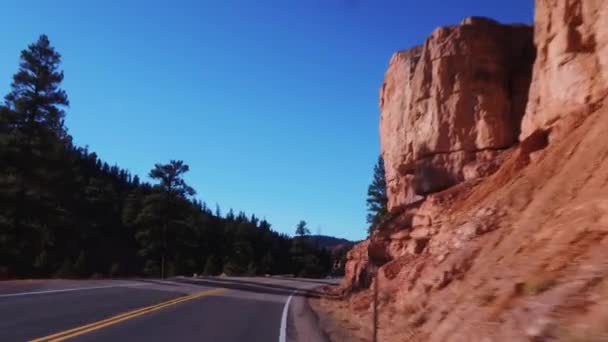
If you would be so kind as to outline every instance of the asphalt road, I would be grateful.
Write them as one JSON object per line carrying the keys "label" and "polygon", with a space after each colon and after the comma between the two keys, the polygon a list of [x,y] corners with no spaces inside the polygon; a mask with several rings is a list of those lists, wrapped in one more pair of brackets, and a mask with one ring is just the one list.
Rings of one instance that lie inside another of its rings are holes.
{"label": "asphalt road", "polygon": [[314,295],[314,288],[332,282],[323,280],[266,277],[262,278],[236,278],[224,277],[202,278],[184,278],[166,280],[78,281],[61,280],[0,282],[0,341],[209,341],[218,342],[255,341],[266,342],[305,342],[325,341],[326,337],[319,330],[315,317],[306,304],[305,293]]}

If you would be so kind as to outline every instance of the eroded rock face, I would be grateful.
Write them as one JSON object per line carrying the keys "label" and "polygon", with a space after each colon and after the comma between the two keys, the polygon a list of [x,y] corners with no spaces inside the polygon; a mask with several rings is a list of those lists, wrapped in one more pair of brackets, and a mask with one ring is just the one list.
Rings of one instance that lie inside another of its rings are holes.
{"label": "eroded rock face", "polygon": [[380,133],[383,157],[385,162],[389,208],[392,211],[421,199],[427,194],[442,190],[471,177],[483,176],[495,169],[491,155],[514,144],[519,133],[519,124],[524,112],[535,52],[532,42],[533,27],[525,26],[502,25],[491,20],[480,18],[467,18],[458,26],[437,28],[423,45],[409,50],[395,53],[392,58],[380,93],[380,106],[381,110]]}
{"label": "eroded rock face", "polygon": [[535,43],[538,48],[538,57],[534,67],[530,98],[522,124],[521,141],[539,128],[546,129],[565,115],[586,115],[589,111],[587,107],[608,95],[608,7],[605,0],[537,0],[535,19]]}
{"label": "eroded rock face", "polygon": [[368,267],[369,265],[368,250],[370,243],[369,239],[362,242],[355,245],[347,254],[347,259],[345,267],[345,275],[343,281],[343,287],[348,288],[365,288],[372,279],[368,279]]}

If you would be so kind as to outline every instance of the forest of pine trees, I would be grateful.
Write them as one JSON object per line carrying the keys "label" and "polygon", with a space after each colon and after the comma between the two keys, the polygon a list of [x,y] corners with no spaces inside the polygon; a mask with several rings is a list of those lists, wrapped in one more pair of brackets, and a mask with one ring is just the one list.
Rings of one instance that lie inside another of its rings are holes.
{"label": "forest of pine trees", "polygon": [[212,211],[206,204],[194,198],[195,190],[184,182],[183,175],[190,169],[183,161],[175,160],[155,165],[149,174],[153,184],[141,181],[139,177],[117,166],[111,166],[99,159],[95,153],[74,145],[64,125],[65,111],[69,105],[68,96],[61,88],[64,73],[60,70],[61,56],[50,44],[48,38],[44,35],[22,52],[20,66],[11,83],[11,89],[0,109],[0,279],[35,277],[102,277],[190,275],[194,273],[213,275],[224,273],[231,275],[290,274],[301,276],[323,276],[330,272],[331,262],[329,252],[308,242],[305,235],[293,239],[274,231],[266,220],[230,211],[222,215],[218,206]]}

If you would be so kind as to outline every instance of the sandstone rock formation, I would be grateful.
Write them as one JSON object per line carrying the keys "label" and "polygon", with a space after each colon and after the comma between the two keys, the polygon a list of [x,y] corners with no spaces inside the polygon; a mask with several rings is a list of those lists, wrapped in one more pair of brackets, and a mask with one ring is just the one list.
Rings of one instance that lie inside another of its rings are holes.
{"label": "sandstone rock formation", "polygon": [[360,288],[369,286],[368,267],[369,263],[368,252],[369,241],[367,240],[357,244],[347,253],[345,269],[345,274],[344,281],[348,283],[350,286]]}
{"label": "sandstone rock formation", "polygon": [[[531,58],[529,28],[522,26],[502,26],[489,20],[468,19],[458,26],[437,29],[423,46],[393,55],[381,93],[381,138],[391,208],[395,215],[351,252],[342,290],[353,290],[347,301],[351,316],[341,319],[359,332],[371,332],[372,288],[378,287],[379,332],[381,341],[608,341],[608,223],[608,65],[608,5],[603,0],[537,0],[535,42],[538,49],[532,81],[529,76]],[[526,82],[531,82],[528,96]]]}
{"label": "sandstone rock formation", "polygon": [[385,162],[389,207],[391,211],[421,199],[424,195],[441,190],[467,179],[486,175],[495,170],[496,166],[492,164],[499,150],[511,147],[517,140],[520,119],[523,115],[530,81],[534,50],[532,42],[532,27],[520,25],[502,25],[489,19],[479,18],[467,18],[460,25],[437,28],[422,46],[393,54],[380,94],[380,106],[381,110],[380,133],[383,157]]}
{"label": "sandstone rock formation", "polygon": [[522,124],[521,139],[525,138],[537,129],[549,127],[566,114],[584,116],[591,110],[588,108],[607,96],[608,89],[608,7],[605,0],[563,0],[543,1],[537,0],[535,18],[535,43],[538,49],[538,58],[534,67],[530,98]]}

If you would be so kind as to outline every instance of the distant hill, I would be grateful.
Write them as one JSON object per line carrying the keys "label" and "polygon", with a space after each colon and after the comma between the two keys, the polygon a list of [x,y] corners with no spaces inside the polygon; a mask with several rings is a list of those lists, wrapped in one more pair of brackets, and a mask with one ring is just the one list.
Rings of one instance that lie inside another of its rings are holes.
{"label": "distant hill", "polygon": [[324,247],[329,249],[333,249],[336,247],[346,247],[350,248],[356,243],[347,239],[332,237],[334,236],[318,235],[312,235],[308,237],[310,241],[316,244],[320,247]]}
{"label": "distant hill", "polygon": [[312,235],[308,237],[311,242],[320,248],[325,248],[330,251],[333,263],[332,272],[332,276],[344,276],[344,269],[346,262],[346,253],[357,243],[346,239],[322,235]]}

